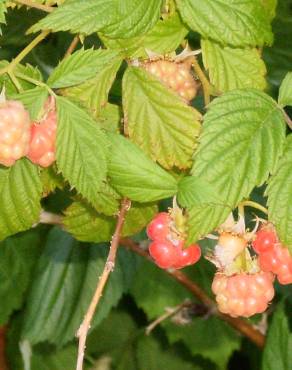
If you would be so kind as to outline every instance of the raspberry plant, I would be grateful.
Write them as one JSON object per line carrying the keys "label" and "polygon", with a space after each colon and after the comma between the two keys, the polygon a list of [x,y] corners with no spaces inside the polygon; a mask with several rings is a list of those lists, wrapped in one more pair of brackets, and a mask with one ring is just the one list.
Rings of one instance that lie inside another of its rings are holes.
{"label": "raspberry plant", "polygon": [[291,28],[292,4],[290,0],[16,0],[0,0],[1,47],[0,52],[0,283],[0,370],[77,370],[238,369],[243,362],[246,370],[292,369],[291,330],[292,238],[292,142],[291,130],[292,82]]}

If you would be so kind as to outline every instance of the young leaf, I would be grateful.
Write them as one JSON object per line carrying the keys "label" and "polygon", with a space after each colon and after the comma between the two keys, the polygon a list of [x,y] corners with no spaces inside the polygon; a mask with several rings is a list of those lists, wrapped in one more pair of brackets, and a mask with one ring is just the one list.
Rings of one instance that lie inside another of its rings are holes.
{"label": "young leaf", "polygon": [[277,231],[282,242],[289,247],[292,255],[292,177],[292,135],[287,136],[285,151],[279,162],[276,170],[269,182],[266,193],[268,197],[268,202],[269,218],[276,226]]}
{"label": "young leaf", "polygon": [[[96,287],[98,277],[102,272],[108,251],[107,245],[82,245],[76,241],[69,235],[60,229],[54,228],[49,234],[43,253],[39,261],[31,290],[28,299],[25,315],[22,336],[33,344],[45,341],[55,344],[59,347],[73,339],[80,324]],[[113,272],[104,292],[101,303],[98,307],[92,324],[92,328],[96,327],[107,315],[112,307],[116,305],[123,294],[128,288],[136,268],[135,255],[125,250],[119,250],[114,272]]]}
{"label": "young leaf", "polygon": [[30,230],[28,232],[11,237],[0,243],[0,258],[1,262],[0,277],[1,284],[0,287],[0,298],[1,302],[0,311],[0,325],[4,325],[7,321],[11,313],[22,306],[26,291],[29,285],[33,266],[37,259],[40,239],[39,234],[36,230]]}
{"label": "young leaf", "polygon": [[288,72],[285,77],[281,84],[279,92],[279,96],[278,101],[281,106],[288,106],[286,105],[292,106],[292,72]]}
{"label": "young leaf", "polygon": [[58,128],[57,133],[56,151],[57,165],[58,169],[61,170],[64,176],[72,186],[93,204],[98,200],[98,191],[102,183],[106,176],[107,166],[108,140],[97,124],[85,111],[67,99],[62,97],[57,97]]}
{"label": "young leaf", "polygon": [[262,4],[261,0],[247,0],[239,2],[236,0],[207,0],[203,1],[197,0],[177,0],[177,5],[183,19],[193,30],[198,32],[205,38],[210,38],[223,44],[229,44],[233,46],[254,46],[267,44],[271,44],[273,39],[268,16]]}
{"label": "young leaf", "polygon": [[255,88],[263,90],[266,86],[265,76],[266,72],[266,68],[264,62],[261,58],[257,49],[243,48],[232,48],[228,46],[223,46],[215,42],[208,40],[202,40],[201,42],[203,61],[205,67],[209,72],[210,82],[215,86],[218,91],[223,92],[238,88]]}
{"label": "young leaf", "polygon": [[128,38],[140,35],[145,33],[152,28],[159,19],[162,0],[86,0],[72,0],[65,3],[35,25],[30,29],[33,33],[43,29],[50,29],[53,31],[70,31],[74,33],[79,33],[87,35],[97,32],[101,32],[105,35],[112,38]]}
{"label": "young leaf", "polygon": [[39,216],[41,208],[40,203],[42,188],[40,179],[37,167],[32,164],[29,160],[22,159],[14,163],[16,164],[9,168],[0,167],[0,202],[1,206],[0,213],[0,240],[1,240],[8,236],[30,228],[35,223],[39,220]]}
{"label": "young leaf", "polygon": [[33,89],[27,90],[19,94],[19,93],[14,95],[10,95],[9,98],[17,100],[19,100],[24,104],[25,108],[29,111],[30,117],[33,120],[37,120],[39,117],[40,119],[39,115],[43,108],[46,100],[48,96],[48,90],[42,87],[36,87]]}
{"label": "young leaf", "polygon": [[97,76],[87,81],[82,84],[69,88],[63,90],[62,94],[75,100],[80,101],[82,105],[89,109],[95,117],[98,117],[101,112],[101,109],[104,107],[108,100],[108,94],[114,80],[117,72],[121,64],[121,59],[116,57],[106,63],[108,64],[104,66],[97,72]]}
{"label": "young leaf", "polygon": [[141,68],[130,67],[125,74],[123,80],[123,105],[125,117],[126,128],[130,138],[155,160],[165,167],[170,168],[174,166],[181,168],[186,168],[190,166],[193,153],[197,144],[197,138],[199,134],[201,126],[199,122],[200,117],[200,113],[191,107],[186,105],[176,94],[168,89],[159,81]]}
{"label": "young leaf", "polygon": [[119,134],[108,133],[108,137],[111,143],[108,174],[110,178],[110,182],[114,188],[123,195],[135,201],[142,202],[149,202],[173,196],[177,191],[177,182],[173,177],[155,163],[137,146]]}
{"label": "young leaf", "polygon": [[[66,209],[63,222],[67,231],[71,233],[75,238],[81,241],[96,242],[103,242],[110,241],[114,232],[117,220],[116,217],[105,216],[99,213],[89,205],[84,202],[78,201],[80,202],[75,202]],[[157,205],[150,204],[143,205],[134,203],[127,213],[124,226],[122,232],[122,236],[129,236],[135,234],[143,229],[150,221],[158,211]]]}
{"label": "young leaf", "polygon": [[87,50],[81,49],[64,59],[51,74],[48,80],[48,84],[53,88],[61,88],[80,84],[94,77],[110,65],[118,63],[119,66],[121,60],[116,51],[104,50],[100,49],[98,50],[89,49]]}
{"label": "young leaf", "polygon": [[273,316],[272,322],[269,328],[267,339],[263,353],[262,370],[289,370],[292,366],[292,333],[290,328],[289,321],[291,310],[290,311],[285,312],[285,305],[282,301],[277,307],[276,311]]}

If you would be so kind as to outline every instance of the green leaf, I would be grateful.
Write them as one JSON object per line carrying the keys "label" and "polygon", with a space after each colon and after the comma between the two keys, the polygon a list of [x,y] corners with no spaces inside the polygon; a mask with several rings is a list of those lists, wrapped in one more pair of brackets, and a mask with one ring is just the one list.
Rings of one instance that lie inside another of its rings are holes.
{"label": "green leaf", "polygon": [[279,158],[283,152],[285,140],[285,123],[282,111],[270,97],[262,92],[254,90],[233,90],[216,99],[209,105],[209,109],[204,118],[203,132],[200,140],[200,144],[194,158],[194,163],[191,174],[198,177],[214,186],[222,202],[226,207],[219,206],[213,207],[209,205],[194,209],[197,225],[192,221],[192,235],[196,238],[203,233],[210,231],[224,221],[228,214],[228,206],[234,208],[244,197],[248,197],[253,188],[261,185],[267,180],[270,173],[274,172]]}
{"label": "green leaf", "polygon": [[118,50],[126,57],[130,57],[134,58],[141,57],[147,58],[147,50],[160,54],[164,54],[172,52],[178,48],[188,32],[188,30],[179,17],[178,13],[174,13],[173,15],[158,21],[154,27],[147,34],[129,39],[113,39],[100,35],[103,42],[110,49]]}
{"label": "green leaf", "polygon": [[0,298],[1,302],[0,311],[0,325],[4,325],[7,321],[10,315],[14,310],[19,309],[22,305],[25,297],[25,293],[29,285],[31,277],[32,269],[37,258],[38,254],[38,249],[40,241],[39,233],[35,230],[30,230],[28,232],[11,237],[0,243],[0,278],[1,282],[0,289]]}
{"label": "green leaf", "polygon": [[89,109],[95,117],[98,117],[102,109],[106,104],[108,100],[108,94],[114,80],[117,72],[121,64],[121,59],[116,57],[115,59],[113,56],[114,52],[111,52],[112,56],[111,60],[108,60],[106,64],[103,68],[98,71],[96,76],[80,85],[69,88],[62,91],[63,95],[70,97],[75,100],[80,101],[82,105]]}
{"label": "green leaf", "polygon": [[[97,242],[105,242],[111,240],[117,223],[117,218],[103,215],[99,213],[89,205],[84,202],[78,201],[80,202],[75,202],[66,209],[63,222],[67,231],[71,233],[75,238],[82,241]],[[151,204],[147,205],[135,204],[135,202],[127,213],[124,226],[122,232],[122,236],[129,236],[135,234],[143,229],[150,221],[158,211],[157,206]]]}
{"label": "green leaf", "polygon": [[288,106],[286,105],[292,106],[292,72],[288,72],[290,73],[287,73],[280,87],[278,101],[281,106]]}
{"label": "green leaf", "polygon": [[178,186],[179,189],[178,194],[178,199],[179,203],[182,207],[186,207],[199,206],[210,203],[213,201],[215,204],[220,202],[215,190],[209,183],[198,177],[192,176],[186,176],[179,181]]}
{"label": "green leaf", "polygon": [[[6,3],[5,5],[6,0],[0,0],[0,24],[6,24],[5,15],[7,10],[6,9]],[[2,35],[2,31],[0,26],[0,35]]]}
{"label": "green leaf", "polygon": [[46,196],[51,193],[55,191],[56,188],[63,189],[65,184],[65,182],[61,174],[58,174],[54,164],[53,166],[47,168],[43,168],[41,172],[41,180],[43,187],[43,195]]}
{"label": "green leaf", "polygon": [[51,349],[47,344],[42,346],[38,346],[37,348],[33,348],[33,351],[31,361],[31,370],[53,370],[51,369],[57,370],[72,369],[76,366],[77,352],[77,347],[75,344],[71,344],[59,350]]}
{"label": "green leaf", "polygon": [[39,220],[40,210],[41,210],[40,203],[42,188],[37,167],[33,165],[30,161],[23,159],[16,162],[15,165],[9,168],[4,168],[0,165],[0,202],[1,206],[0,211],[0,240],[1,240],[8,236],[30,228],[35,223]]}
{"label": "green leaf", "polygon": [[50,29],[54,31],[70,31],[76,33],[81,33],[87,35],[97,32],[101,32],[105,35],[112,38],[128,38],[143,34],[152,28],[159,19],[162,0],[87,0],[86,2],[82,0],[70,0],[58,8],[31,28],[31,32],[36,32],[42,29]]}
{"label": "green leaf", "polygon": [[170,168],[174,166],[181,168],[188,168],[191,164],[191,158],[197,144],[197,138],[199,134],[201,126],[199,122],[200,117],[200,113],[193,108],[185,104],[175,93],[171,91],[155,78],[141,68],[130,67],[125,74],[123,80],[123,104],[125,119],[126,129],[131,139],[143,149],[148,154],[166,168]]}
{"label": "green leaf", "polygon": [[[98,278],[103,269],[108,251],[107,245],[82,245],[62,230],[54,228],[49,234],[43,253],[39,261],[31,290],[29,296],[25,314],[22,338],[28,340],[33,344],[45,341],[55,344],[59,347],[73,339],[86,311],[95,290]],[[134,254],[121,248],[118,253],[115,268],[105,289],[102,299],[94,317],[92,328],[96,327],[108,314],[111,308],[117,304],[122,295],[128,288],[132,280],[136,265]]]}
{"label": "green leaf", "polygon": [[109,103],[107,103],[101,110],[99,115],[98,118],[98,122],[101,128],[108,131],[118,133],[121,121],[121,111],[120,106]]}
{"label": "green leaf", "polygon": [[188,24],[191,29],[200,33],[205,38],[209,38],[224,44],[229,44],[233,46],[254,46],[267,44],[271,44],[273,39],[268,16],[260,0],[247,0],[238,2],[237,0],[207,0],[203,1],[197,0],[177,0],[176,2],[181,15],[184,22]]}
{"label": "green leaf", "polygon": [[227,46],[223,46],[215,42],[208,40],[202,40],[201,43],[204,66],[209,72],[210,81],[218,91],[223,92],[239,88],[256,88],[262,90],[266,88],[266,83],[265,79],[266,69],[265,65],[257,49],[248,49],[234,48]]}
{"label": "green leaf", "polygon": [[95,121],[82,109],[67,99],[62,97],[57,97],[57,103],[58,125],[56,146],[57,148],[56,155],[58,168],[73,187],[93,204],[98,200],[98,191],[106,177],[107,165],[108,143],[107,139]]}
{"label": "green leaf", "polygon": [[177,352],[174,348],[170,348],[164,349],[160,343],[153,336],[149,337],[143,336],[139,341],[137,347],[137,358],[139,366],[139,370],[155,370],[159,369],[176,370],[180,369],[189,370],[199,370],[202,368],[193,363],[195,362],[187,361],[180,357],[179,357]]}
{"label": "green leaf", "polygon": [[27,90],[21,93],[16,94],[14,95],[10,95],[9,98],[21,101],[29,112],[30,116],[31,119],[36,121],[39,117],[39,114],[42,113],[43,107],[48,96],[48,90],[42,87],[36,87],[33,89]]}
{"label": "green leaf", "polygon": [[291,185],[292,181],[292,135],[288,135],[286,142],[285,151],[278,164],[276,171],[270,179],[266,193],[268,197],[268,204],[269,218],[276,226],[277,232],[281,240],[286,246],[290,248],[290,252],[292,255],[292,189]]}
{"label": "green leaf", "polygon": [[110,182],[114,188],[123,195],[135,201],[142,202],[149,202],[170,197],[176,194],[177,190],[177,182],[173,177],[155,163],[137,146],[119,134],[107,133],[111,144],[111,154],[108,166],[108,174],[110,178]]}
{"label": "green leaf", "polygon": [[96,76],[96,74],[102,73],[104,69],[113,64],[120,64],[121,60],[117,53],[115,51],[98,49],[100,50],[87,49],[89,50],[80,49],[63,60],[60,63],[52,73],[48,80],[48,84],[53,88],[59,88],[77,85]]}
{"label": "green leaf", "polygon": [[262,364],[262,370],[286,370],[291,369],[292,365],[292,334],[289,323],[289,318],[291,318],[291,307],[289,311],[285,312],[285,307],[284,302],[281,302],[277,307],[276,311],[273,316],[271,324],[269,327],[266,343],[264,348]]}

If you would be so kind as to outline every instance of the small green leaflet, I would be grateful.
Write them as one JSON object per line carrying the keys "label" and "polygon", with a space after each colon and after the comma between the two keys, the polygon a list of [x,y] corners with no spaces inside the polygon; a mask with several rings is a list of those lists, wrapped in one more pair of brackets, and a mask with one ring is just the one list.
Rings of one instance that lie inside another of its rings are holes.
{"label": "small green leaflet", "polygon": [[242,88],[256,88],[261,90],[265,89],[266,85],[265,77],[266,69],[264,62],[261,58],[258,49],[242,48],[232,48],[228,46],[223,46],[215,42],[208,40],[202,40],[201,42],[203,61],[205,67],[209,72],[210,81],[219,92],[225,92],[233,89]]}
{"label": "small green leaflet", "polygon": [[1,283],[0,288],[0,298],[1,302],[0,311],[0,325],[4,325],[8,320],[10,315],[14,310],[19,309],[22,305],[25,297],[25,293],[29,285],[34,264],[37,260],[40,243],[40,238],[38,230],[34,229],[22,234],[7,238],[6,240],[0,243],[0,259],[1,263],[0,274],[0,279]]}
{"label": "small green leaflet", "polygon": [[[62,90],[62,94],[73,99],[78,101],[85,107],[90,110],[95,117],[98,117],[102,109],[106,104],[108,100],[108,94],[114,80],[117,72],[121,64],[121,59],[113,56],[114,52],[109,52],[112,54],[112,58],[96,72],[96,76],[79,85]],[[98,62],[96,60],[96,65]]]}
{"label": "small green leaflet", "polygon": [[197,140],[201,127],[199,120],[201,117],[200,113],[193,108],[187,105],[173,92],[166,87],[157,79],[153,77],[142,68],[130,67],[126,72],[123,79],[123,106],[125,118],[126,129],[132,141],[141,147],[146,153],[163,166],[168,169],[175,166],[181,168],[188,168],[191,164],[191,158],[195,149],[197,144]]}
{"label": "small green leaflet", "polygon": [[[110,241],[115,230],[117,219],[116,217],[111,217],[100,214],[89,205],[84,202],[78,201],[80,202],[75,202],[66,209],[63,221],[66,230],[72,234],[77,239],[81,241],[98,242],[103,242]],[[135,234],[143,229],[151,220],[158,211],[157,206],[152,204],[135,204],[135,202],[127,213],[124,226],[122,232],[122,236],[129,236]]]}
{"label": "small green leaflet", "polygon": [[182,18],[188,25],[192,29],[198,32],[206,39],[210,38],[223,44],[228,44],[236,47],[255,46],[267,44],[271,44],[273,40],[273,36],[271,30],[270,20],[262,4],[261,0],[247,0],[243,1],[233,0],[177,0],[176,2]]}
{"label": "small green leaflet", "polygon": [[276,171],[270,179],[266,193],[268,197],[268,204],[269,218],[276,226],[277,231],[281,240],[290,250],[292,256],[292,178],[292,136],[291,134],[287,137],[285,151],[278,164]]}
{"label": "small green leaflet", "polygon": [[288,370],[292,368],[292,336],[291,327],[289,324],[289,320],[291,317],[291,306],[285,308],[285,302],[282,302],[278,304],[272,320],[271,325],[269,325],[269,329],[265,346],[264,348],[262,364],[262,370]]}
{"label": "small green leaflet", "polygon": [[[55,344],[60,347],[73,339],[86,311],[96,287],[98,277],[102,272],[108,252],[108,248],[106,244],[92,245],[79,243],[66,233],[58,228],[53,228],[49,233],[42,256],[39,260],[31,289],[29,293],[24,320],[22,338],[28,340],[33,344],[45,341]],[[108,314],[111,308],[116,305],[124,292],[128,290],[136,269],[136,256],[131,252],[119,249],[114,271],[104,291],[101,303],[98,307],[92,324],[92,328],[96,327]]]}
{"label": "small green leaflet", "polygon": [[118,63],[120,66],[121,60],[116,51],[98,49],[100,50],[87,49],[89,50],[81,49],[64,59],[51,74],[48,80],[48,84],[53,88],[61,88],[80,84],[94,77],[110,65]]}
{"label": "small green leaflet", "polygon": [[[0,24],[4,24],[6,23],[5,18],[5,14],[7,10],[6,9],[6,0],[0,0]],[[0,35],[2,35],[2,31],[0,26]]]}
{"label": "small green leaflet", "polygon": [[38,222],[41,209],[40,202],[42,191],[42,187],[37,167],[32,164],[29,160],[21,159],[16,162],[12,167],[8,168],[0,167],[0,202],[1,206],[0,213],[0,240],[1,240],[8,236],[30,228],[34,223]]}
{"label": "small green leaflet", "polygon": [[282,82],[281,87],[280,85],[279,96],[278,101],[280,105],[284,107],[288,105],[291,106],[292,106],[292,72],[288,72]]}
{"label": "small green leaflet", "polygon": [[192,175],[199,177],[218,189],[218,195],[222,202],[221,206],[208,205],[196,208],[190,211],[190,233],[196,238],[210,231],[224,221],[230,211],[230,207],[235,207],[244,197],[248,197],[253,188],[261,185],[267,180],[270,173],[274,172],[279,158],[283,152],[285,140],[285,121],[281,110],[273,99],[264,93],[256,90],[241,89],[229,92],[216,99],[209,105],[209,109],[204,118],[203,130],[198,149],[194,157],[194,164],[192,170]]}
{"label": "small green leaflet", "polygon": [[110,183],[118,192],[134,201],[143,202],[149,202],[170,197],[176,194],[177,190],[177,183],[175,179],[158,165],[153,162],[139,147],[121,135],[111,133],[107,133],[111,146],[110,151],[111,153],[108,165],[108,174],[110,179]]}
{"label": "small green leaflet", "polygon": [[34,121],[39,119],[46,100],[48,96],[48,92],[46,88],[42,87],[35,87],[35,88],[28,90],[24,91],[24,92],[9,96],[11,99],[20,100],[28,111],[29,111],[30,117]]}
{"label": "small green leaflet", "polygon": [[65,179],[69,181],[70,185],[77,188],[75,189],[94,205],[98,198],[98,191],[106,177],[107,168],[108,140],[97,124],[86,111],[80,108],[68,99],[58,96],[56,100],[57,104],[58,123],[56,148],[57,168],[62,172]]}
{"label": "small green leaflet", "polygon": [[101,32],[106,36],[113,38],[129,38],[143,34],[152,28],[159,19],[162,0],[71,0],[66,2],[46,17],[40,21],[29,30],[33,33],[43,29],[50,29],[53,31],[70,31],[74,33],[79,33],[87,35],[97,32]]}

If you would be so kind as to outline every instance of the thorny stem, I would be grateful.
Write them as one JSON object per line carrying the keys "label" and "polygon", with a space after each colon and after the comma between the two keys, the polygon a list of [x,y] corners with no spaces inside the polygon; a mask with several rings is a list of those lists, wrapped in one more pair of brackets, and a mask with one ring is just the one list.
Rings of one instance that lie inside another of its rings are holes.
{"label": "thorny stem", "polygon": [[29,44],[17,55],[15,59],[13,59],[11,63],[7,66],[0,70],[0,75],[5,74],[3,73],[8,73],[9,71],[13,71],[13,70],[17,64],[21,62],[31,50],[45,38],[50,32],[51,31],[43,31]]}
{"label": "thorny stem", "polygon": [[263,206],[257,203],[257,202],[247,200],[242,202],[241,201],[239,208],[240,206],[242,207],[246,207],[244,206],[251,207],[257,209],[267,215],[268,215],[268,209]]}
{"label": "thorny stem", "polygon": [[56,8],[49,6],[45,5],[33,2],[34,1],[26,0],[13,0],[13,2],[24,5],[31,8],[35,8],[46,12],[51,12]]}
{"label": "thorny stem", "polygon": [[79,39],[79,35],[76,35],[73,39],[66,52],[63,59],[67,58],[70,54],[71,55],[77,46],[79,42],[80,38]]}
{"label": "thorny stem", "polygon": [[193,58],[192,61],[192,65],[202,84],[204,99],[205,106],[207,106],[210,102],[210,92],[211,88],[210,87],[210,83],[202,70],[196,58]]}
{"label": "thorny stem", "polygon": [[79,340],[78,356],[76,370],[83,370],[83,364],[86,341],[87,336],[94,313],[102,295],[103,291],[108,279],[110,274],[114,269],[116,256],[119,243],[120,239],[120,235],[124,224],[126,214],[129,209],[131,204],[128,199],[124,199],[122,202],[115,231],[112,240],[109,253],[102,274],[99,279],[94,295],[86,313],[83,321],[77,333]]}
{"label": "thorny stem", "polygon": [[[189,279],[189,277],[182,272],[178,270],[167,270],[166,272],[192,293],[193,295],[209,308],[210,312],[231,325],[232,327],[255,343],[259,348],[263,348],[265,341],[265,336],[256,329],[246,321],[242,319],[238,318],[234,318],[223,314],[218,311],[215,302],[193,281]],[[148,253],[142,250],[139,245],[129,238],[123,238],[120,240],[120,244],[130,249],[136,253],[152,261]]]}

